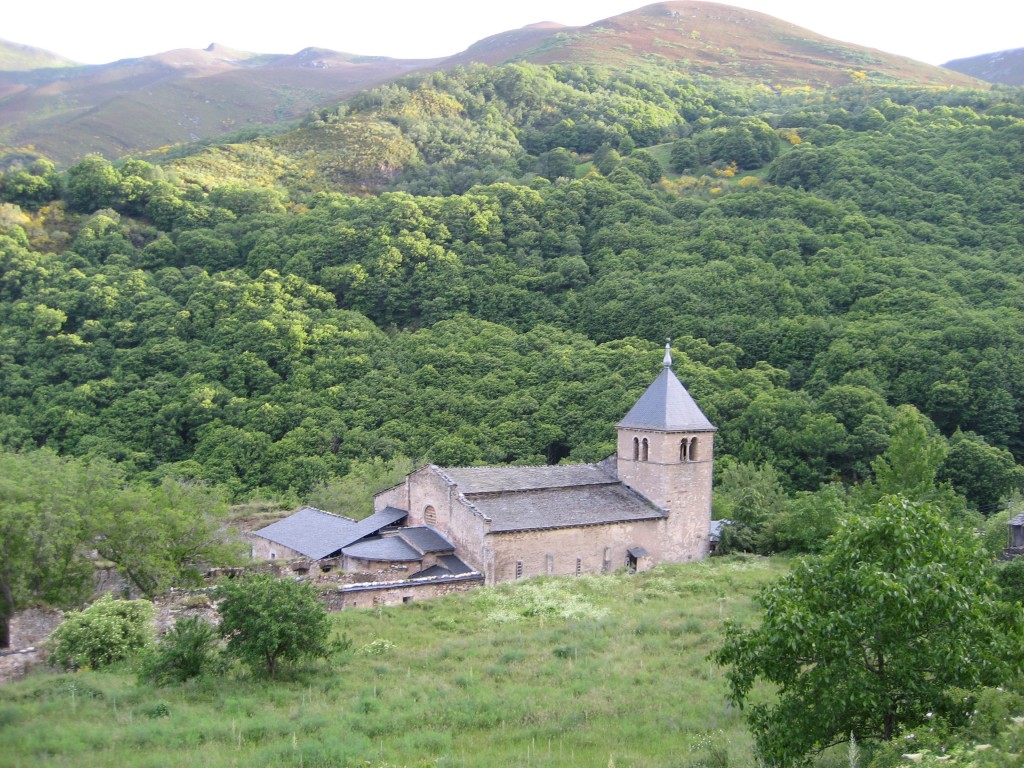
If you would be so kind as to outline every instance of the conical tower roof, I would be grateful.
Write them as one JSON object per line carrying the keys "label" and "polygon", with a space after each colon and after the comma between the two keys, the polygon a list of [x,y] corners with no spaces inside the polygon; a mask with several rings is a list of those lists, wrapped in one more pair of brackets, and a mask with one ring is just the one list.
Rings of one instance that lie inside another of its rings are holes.
{"label": "conical tower roof", "polygon": [[667,344],[663,370],[635,404],[622,421],[617,424],[617,428],[623,428],[666,431],[717,431],[700,409],[671,369],[671,358]]}

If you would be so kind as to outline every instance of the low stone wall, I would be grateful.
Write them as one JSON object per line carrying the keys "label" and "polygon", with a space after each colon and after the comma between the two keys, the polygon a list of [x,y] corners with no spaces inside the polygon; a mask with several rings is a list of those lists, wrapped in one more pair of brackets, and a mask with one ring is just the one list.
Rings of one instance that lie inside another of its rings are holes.
{"label": "low stone wall", "polygon": [[64,614],[60,610],[44,608],[31,608],[16,613],[11,620],[11,647],[0,653],[0,683],[19,679],[25,676],[31,668],[45,662],[45,652],[40,648],[42,644],[63,620]]}
{"label": "low stone wall", "polygon": [[431,599],[484,586],[484,577],[480,574],[475,573],[457,576],[444,576],[422,579],[412,579],[401,581],[388,581],[340,586],[335,590],[321,590],[321,599],[330,611],[339,611],[349,608],[362,608],[386,605],[395,605],[415,601]]}
{"label": "low stone wall", "polygon": [[19,612],[15,613],[11,621],[11,649],[21,649],[38,645],[48,637],[64,619],[64,613],[60,610],[48,608],[30,608]]}

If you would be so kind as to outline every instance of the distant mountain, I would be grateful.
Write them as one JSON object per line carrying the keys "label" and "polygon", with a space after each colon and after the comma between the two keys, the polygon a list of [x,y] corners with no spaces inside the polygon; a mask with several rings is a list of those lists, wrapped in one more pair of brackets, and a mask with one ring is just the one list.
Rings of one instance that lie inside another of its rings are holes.
{"label": "distant mountain", "polygon": [[410,60],[360,56],[310,47],[294,55],[258,54],[212,45],[204,50],[178,50],[96,66],[79,66],[48,53],[9,43],[0,48],[4,71],[0,71],[0,145],[15,149],[30,147],[60,163],[70,163],[93,151],[113,158],[287,122],[408,73],[477,62],[495,64],[516,61],[626,66],[641,60],[666,60],[695,74],[760,82],[771,86],[804,85],[816,86],[846,84],[855,76],[878,82],[977,86],[971,77],[891,54],[833,40],[766,15],[720,4],[686,1],[660,3],[582,27],[567,27],[549,21],[488,37],[451,58]]}
{"label": "distant mountain", "polygon": [[946,63],[944,67],[988,82],[1016,86],[1024,86],[1024,48],[1009,50],[954,60]]}
{"label": "distant mountain", "polygon": [[261,55],[212,45],[204,50],[179,50],[103,65],[0,72],[0,143],[13,147],[29,146],[59,162],[69,163],[92,151],[113,158],[297,119],[321,104],[333,104],[357,92],[434,63],[430,60],[402,60],[359,56],[310,48],[293,55]]}
{"label": "distant mountain", "polygon": [[834,86],[851,82],[851,72],[862,72],[873,81],[888,82],[898,81],[926,85],[978,86],[977,81],[909,58],[835,40],[759,12],[699,0],[683,0],[654,4],[582,27],[566,27],[549,23],[495,35],[444,61],[445,65],[479,60],[491,64],[521,59],[535,63],[573,62],[582,64],[627,65],[638,59],[659,59],[685,65],[691,72],[721,78],[751,80],[772,85]]}
{"label": "distant mountain", "polygon": [[0,39],[0,71],[26,71],[41,68],[74,66],[74,62],[49,51]]}

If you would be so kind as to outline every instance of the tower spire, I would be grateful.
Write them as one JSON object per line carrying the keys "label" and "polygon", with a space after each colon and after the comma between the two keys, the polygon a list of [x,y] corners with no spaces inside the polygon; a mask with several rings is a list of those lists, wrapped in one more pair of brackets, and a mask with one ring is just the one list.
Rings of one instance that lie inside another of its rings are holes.
{"label": "tower spire", "polygon": [[663,360],[663,364],[665,368],[671,367],[672,363],[670,348],[670,338],[666,338],[665,355]]}

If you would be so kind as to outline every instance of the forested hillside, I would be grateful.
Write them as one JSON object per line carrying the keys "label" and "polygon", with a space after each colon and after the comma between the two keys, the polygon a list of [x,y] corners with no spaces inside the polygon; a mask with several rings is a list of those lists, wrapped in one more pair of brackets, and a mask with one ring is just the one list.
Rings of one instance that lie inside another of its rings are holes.
{"label": "forested hillside", "polygon": [[1019,90],[980,91],[857,84],[834,90],[772,90],[689,77],[665,66],[618,71],[581,67],[468,67],[389,85],[312,116],[298,131],[269,140],[212,147],[162,162],[85,160],[61,174],[43,159],[7,172],[0,181],[0,443],[16,450],[48,445],[65,454],[113,458],[138,478],[187,477],[222,484],[237,498],[258,494],[290,499],[368,459],[404,455],[449,464],[594,460],[613,451],[615,423],[656,373],[665,337],[672,337],[677,372],[719,431],[719,466],[772,464],[787,491],[813,491],[834,480],[860,480],[887,443],[898,405],[914,404],[948,441],[943,476],[985,512],[1022,483],[1024,391],[1024,224],[1024,98]]}

